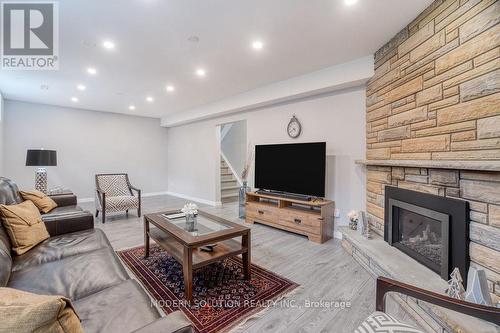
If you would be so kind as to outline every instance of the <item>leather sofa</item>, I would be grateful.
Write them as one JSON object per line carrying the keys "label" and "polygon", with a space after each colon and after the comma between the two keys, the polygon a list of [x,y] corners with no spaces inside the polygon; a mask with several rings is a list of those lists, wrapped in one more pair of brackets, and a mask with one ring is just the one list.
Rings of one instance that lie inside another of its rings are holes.
{"label": "leather sofa", "polygon": [[[10,240],[3,226],[0,226],[0,287],[14,288],[39,294],[62,295],[71,299],[80,318],[85,332],[138,332],[142,333],[159,332],[193,333],[191,324],[182,313],[178,311],[163,317],[151,303],[150,299],[138,283],[130,278],[115,253],[104,233],[99,229],[94,229],[93,217],[91,213],[84,211],[76,205],[76,197],[65,195],[53,197],[58,204],[57,208],[42,217],[51,237],[24,254],[17,256],[12,254]],[[22,202],[16,184],[8,179],[0,177],[0,204],[14,204]]]}

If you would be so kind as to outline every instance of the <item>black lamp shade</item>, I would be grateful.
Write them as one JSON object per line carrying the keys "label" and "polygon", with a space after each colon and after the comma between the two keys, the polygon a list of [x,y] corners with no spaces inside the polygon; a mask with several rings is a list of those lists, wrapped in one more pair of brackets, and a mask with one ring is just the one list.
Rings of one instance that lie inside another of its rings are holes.
{"label": "black lamp shade", "polygon": [[57,154],[55,150],[33,149],[28,149],[27,152],[26,162],[26,166],[57,166]]}

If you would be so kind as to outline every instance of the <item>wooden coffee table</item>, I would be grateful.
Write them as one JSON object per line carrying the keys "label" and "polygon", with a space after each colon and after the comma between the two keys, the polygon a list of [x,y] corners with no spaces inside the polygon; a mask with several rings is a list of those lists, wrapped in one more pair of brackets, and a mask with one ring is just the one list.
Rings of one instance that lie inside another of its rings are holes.
{"label": "wooden coffee table", "polygon": [[[169,214],[173,211],[144,215],[145,258],[149,256],[150,238],[171,255],[183,266],[183,270],[186,300],[192,302],[192,282],[193,270],[233,256],[242,255],[244,276],[249,281],[251,273],[251,230],[244,226],[199,210],[195,230],[189,229],[184,218],[169,220],[162,214]],[[198,247],[215,243],[214,252],[201,251]],[[233,239],[241,236],[241,240]],[[152,224],[155,228],[150,228]]]}

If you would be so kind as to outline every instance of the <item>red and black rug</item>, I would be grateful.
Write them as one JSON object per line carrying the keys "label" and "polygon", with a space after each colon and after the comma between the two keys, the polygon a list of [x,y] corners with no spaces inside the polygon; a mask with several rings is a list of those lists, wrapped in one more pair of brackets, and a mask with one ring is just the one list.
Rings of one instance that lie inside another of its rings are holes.
{"label": "red and black rug", "polygon": [[252,264],[252,277],[250,281],[243,279],[243,271],[242,262],[239,257],[227,259],[222,262],[210,265],[195,271],[193,278],[193,302],[189,305],[184,299],[184,287],[182,267],[172,256],[156,245],[151,245],[150,256],[144,260],[144,246],[116,252],[135,275],[156,301],[158,306],[167,314],[177,310],[183,311],[200,333],[225,332],[234,327],[268,307],[299,286],[295,283],[261,267]]}

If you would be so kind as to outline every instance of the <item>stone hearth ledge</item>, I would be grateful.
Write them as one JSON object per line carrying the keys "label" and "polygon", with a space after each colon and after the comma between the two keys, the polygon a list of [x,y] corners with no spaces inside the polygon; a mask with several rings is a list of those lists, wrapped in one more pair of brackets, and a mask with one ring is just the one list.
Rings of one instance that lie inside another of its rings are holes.
{"label": "stone hearth ledge", "polygon": [[405,167],[429,168],[442,169],[474,170],[479,171],[500,171],[500,161],[492,160],[481,160],[483,161],[476,160],[472,161],[462,160],[356,160],[355,163],[360,165],[375,166]]}
{"label": "stone hearth ledge", "polygon": [[[342,245],[365,269],[375,277],[384,276],[415,286],[443,294],[447,286],[447,282],[441,279],[439,275],[384,241],[382,237],[374,235],[372,239],[368,240],[359,235],[357,231],[352,230],[347,227],[340,227],[339,230],[342,235]],[[431,332],[435,332],[484,333],[499,333],[498,327],[485,321],[426,303],[418,301],[411,297],[401,296],[399,303],[408,309],[409,307],[410,314],[415,320],[424,326]],[[420,317],[415,319],[415,314]]]}

